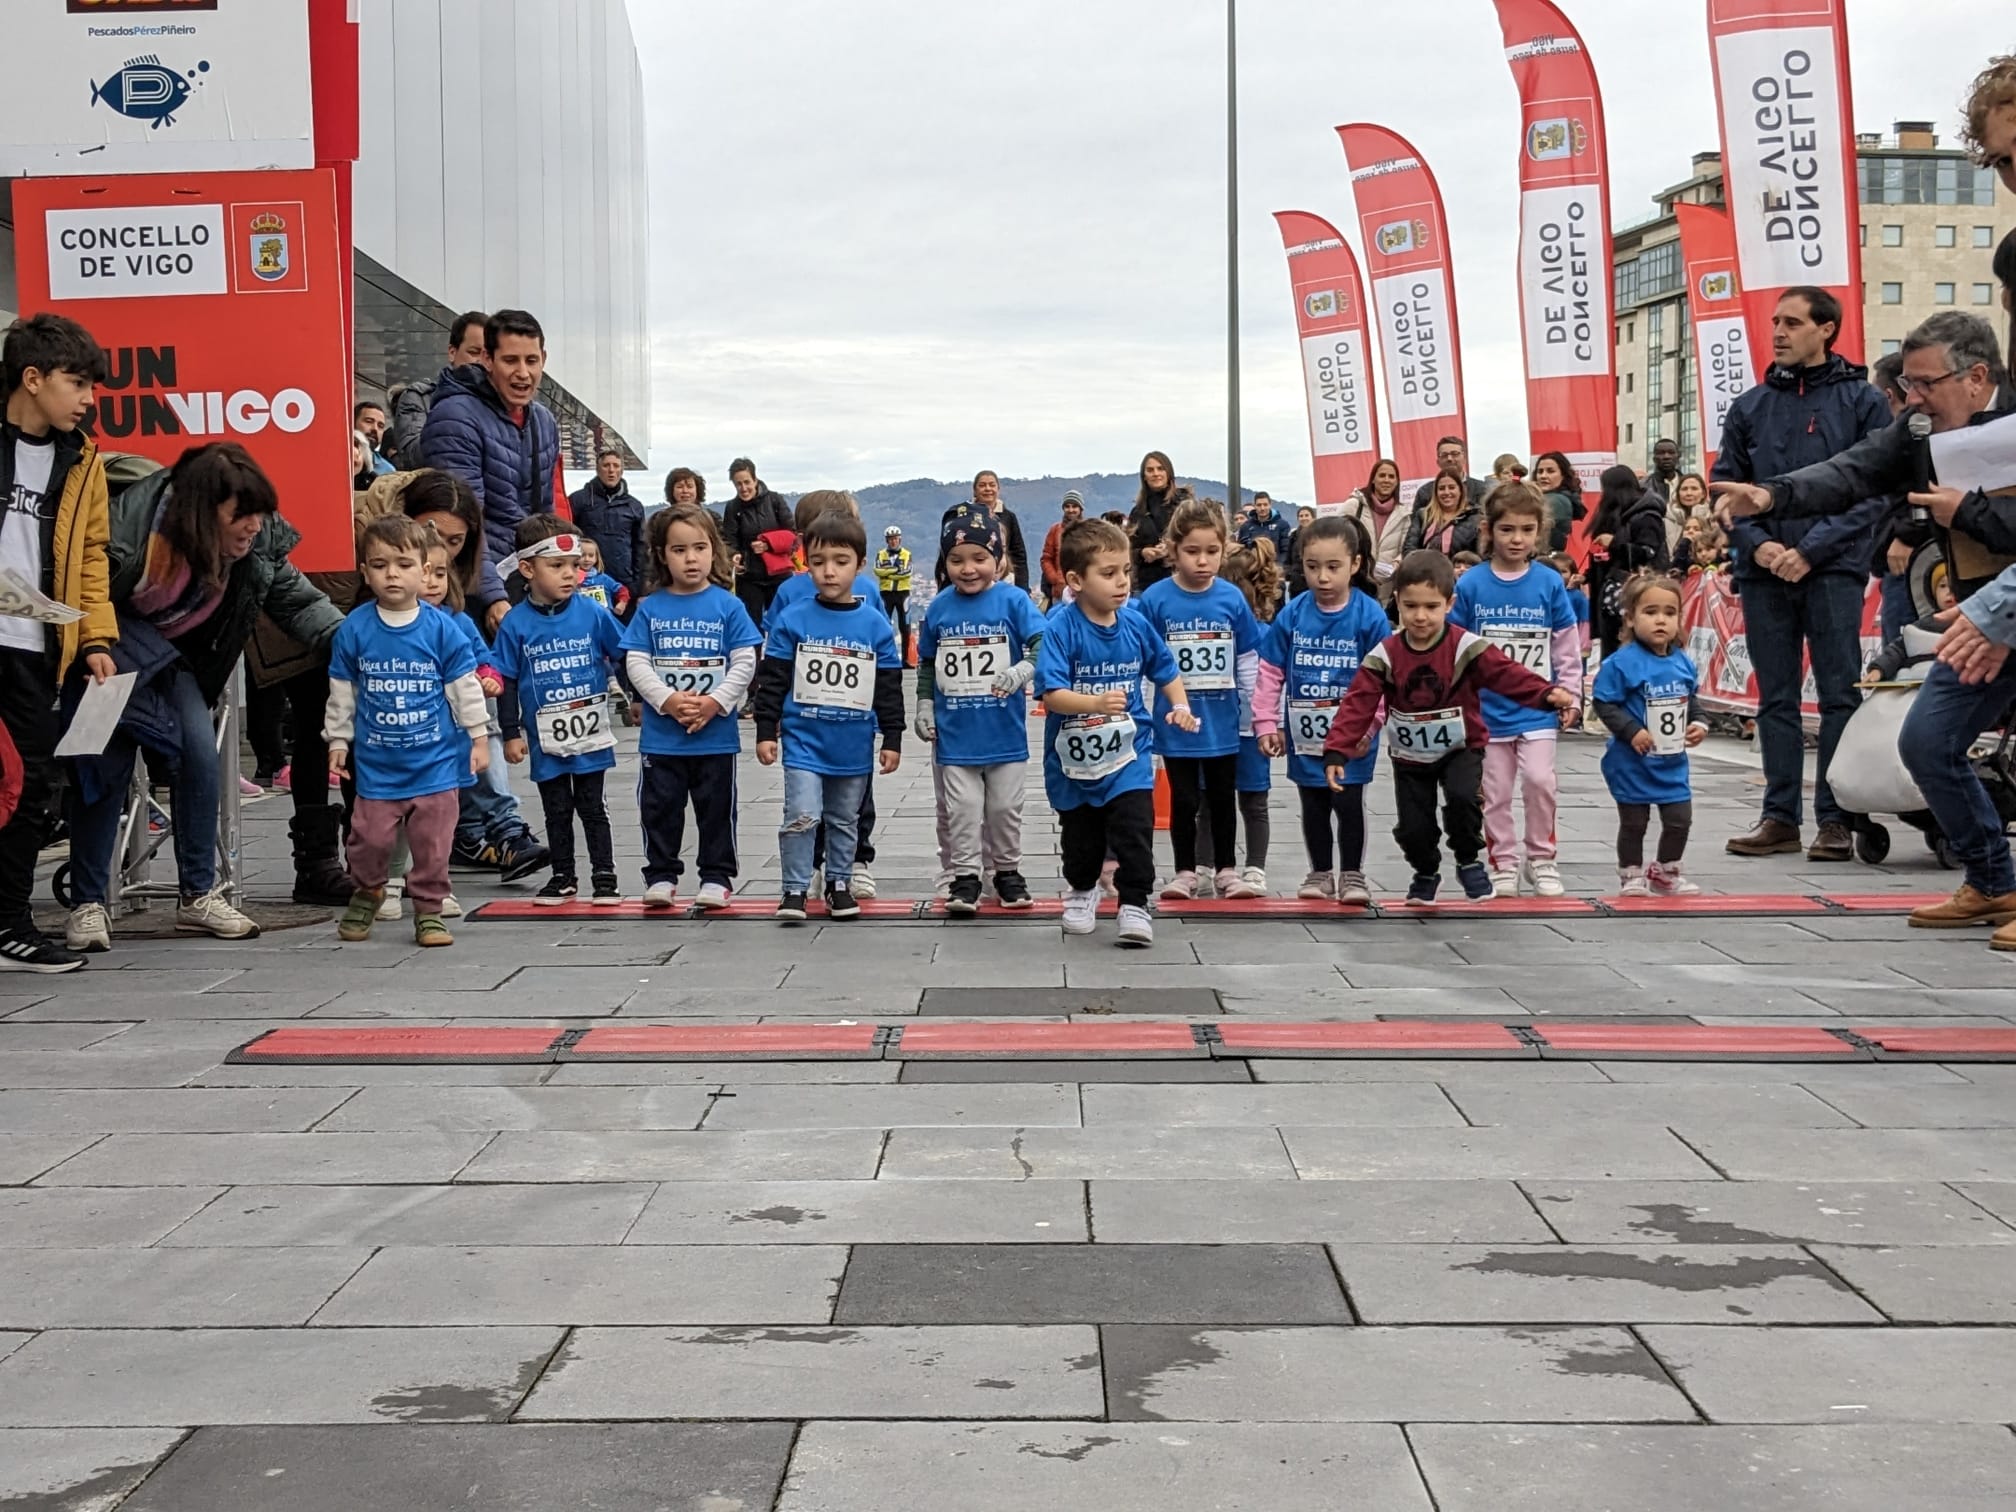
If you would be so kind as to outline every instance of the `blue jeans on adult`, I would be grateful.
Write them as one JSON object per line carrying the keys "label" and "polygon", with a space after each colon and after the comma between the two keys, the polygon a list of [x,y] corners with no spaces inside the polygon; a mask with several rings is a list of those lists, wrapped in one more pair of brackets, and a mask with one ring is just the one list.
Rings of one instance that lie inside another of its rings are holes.
{"label": "blue jeans on adult", "polygon": [[508,767],[504,759],[501,739],[490,737],[490,765],[474,784],[461,790],[455,840],[458,847],[479,851],[487,842],[514,836],[525,827],[517,801],[509,786]]}
{"label": "blue jeans on adult", "polygon": [[814,865],[815,835],[823,821],[826,839],[824,867],[828,890],[850,885],[855,864],[859,810],[870,775],[830,776],[786,766],[784,773],[783,822],[779,831],[783,890],[786,894],[808,892]]}
{"label": "blue jeans on adult", "polygon": [[1739,588],[1747,641],[1761,696],[1757,725],[1766,779],[1763,818],[1799,827],[1803,819],[1804,752],[1801,697],[1804,676],[1802,649],[1809,655],[1821,709],[1814,814],[1819,824],[1847,822],[1825,778],[1842,731],[1861,702],[1856,686],[1861,670],[1861,627],[1864,602],[1863,579],[1840,574],[1816,573],[1795,584],[1772,577],[1744,577]]}
{"label": "blue jeans on adult", "polygon": [[[179,749],[165,754],[171,777],[173,845],[181,894],[189,899],[206,894],[215,888],[219,794],[219,768],[212,714],[191,672],[179,666],[163,676],[176,719]],[[70,803],[71,849],[71,882],[76,901],[109,904],[112,870],[137,747],[130,739],[116,735],[107,747],[109,785],[95,802],[84,804],[73,787]]]}
{"label": "blue jeans on adult", "polygon": [[1899,637],[1905,625],[1913,623],[1919,618],[1907,574],[1885,573],[1880,580],[1880,600],[1879,619],[1880,633],[1886,645]]}
{"label": "blue jeans on adult", "polygon": [[1982,732],[1996,725],[2016,702],[2016,658],[2012,658],[1985,684],[1965,685],[1950,666],[1935,662],[1917,695],[1899,734],[1899,752],[1953,852],[1965,868],[1965,881],[1987,896],[1997,897],[2016,891],[2016,869],[2000,815],[1968,760],[1968,750]]}

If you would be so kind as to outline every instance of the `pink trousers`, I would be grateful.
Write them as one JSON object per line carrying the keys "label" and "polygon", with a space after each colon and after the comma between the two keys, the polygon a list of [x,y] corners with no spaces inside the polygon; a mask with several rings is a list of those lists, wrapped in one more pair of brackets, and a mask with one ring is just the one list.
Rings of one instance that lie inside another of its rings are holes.
{"label": "pink trousers", "polygon": [[1558,790],[1555,735],[1551,732],[1528,733],[1512,739],[1491,741],[1485,750],[1482,789],[1488,865],[1493,872],[1514,870],[1522,858],[1514,815],[1515,788],[1523,798],[1525,817],[1525,859],[1552,859],[1557,855],[1556,824]]}

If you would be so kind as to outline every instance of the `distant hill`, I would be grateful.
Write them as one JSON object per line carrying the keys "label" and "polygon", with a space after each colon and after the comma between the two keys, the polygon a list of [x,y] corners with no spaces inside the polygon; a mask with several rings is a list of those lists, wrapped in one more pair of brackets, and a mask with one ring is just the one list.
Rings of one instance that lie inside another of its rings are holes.
{"label": "distant hill", "polygon": [[[935,556],[935,543],[944,511],[971,498],[970,480],[946,482],[928,479],[915,479],[854,489],[873,548],[878,547],[884,529],[892,523],[901,527],[912,552],[922,551],[928,542]],[[1124,515],[1133,507],[1139,479],[1133,474],[1097,474],[1074,477],[1002,478],[1002,500],[1021,520],[1032,553],[1040,547],[1042,534],[1057,520],[1065,492],[1076,490],[1083,496],[1090,517],[1116,510]],[[1183,477],[1179,481],[1201,498],[1225,498],[1227,490],[1223,481]],[[1250,501],[1251,490],[1241,490]]]}

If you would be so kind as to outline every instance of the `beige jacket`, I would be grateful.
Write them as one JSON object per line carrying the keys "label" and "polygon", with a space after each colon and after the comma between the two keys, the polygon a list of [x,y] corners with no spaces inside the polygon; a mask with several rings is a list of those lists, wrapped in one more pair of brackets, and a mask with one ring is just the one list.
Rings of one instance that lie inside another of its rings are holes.
{"label": "beige jacket", "polygon": [[1378,527],[1376,514],[1364,488],[1355,491],[1342,509],[1345,517],[1358,519],[1372,537],[1375,562],[1385,569],[1379,573],[1382,601],[1387,595],[1386,584],[1405,552],[1405,543],[1415,511],[1404,499],[1398,499],[1382,530]]}

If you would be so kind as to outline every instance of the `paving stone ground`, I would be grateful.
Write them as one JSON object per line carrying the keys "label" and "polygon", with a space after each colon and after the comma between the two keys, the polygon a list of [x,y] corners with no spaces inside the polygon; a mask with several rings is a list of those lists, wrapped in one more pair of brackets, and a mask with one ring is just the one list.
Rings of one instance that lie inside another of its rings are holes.
{"label": "paving stone ground", "polygon": [[[1479,1017],[1827,1024],[2016,1024],[2016,964],[1975,935],[1912,934],[1897,917],[1795,914],[1729,919],[1170,921],[1140,954],[1034,923],[808,925],[580,920],[462,924],[454,950],[418,952],[398,925],[348,947],[323,923],[243,942],[130,938],[79,976],[0,987],[0,1505],[46,1512],[551,1512],[1002,1512],[1095,1505],[1104,1511],[1653,1512],[1978,1512],[2016,1499],[2016,1067],[1977,1065],[1241,1060],[240,1067],[224,1063],[234,1045],[285,1024],[659,1021]],[[1938,891],[1951,883],[1907,832],[1884,869],[1732,860],[1719,845],[1754,809],[1758,778],[1740,747],[1699,763],[1696,877],[1724,892]],[[913,764],[878,785],[882,895],[923,896],[935,870],[929,772]],[[1591,741],[1563,745],[1562,861],[1573,891],[1609,889],[1612,824]],[[749,891],[774,894],[778,776],[744,762],[742,840]],[[284,894],[286,796],[247,809],[247,882],[254,898]],[[1269,875],[1285,894],[1305,868],[1283,791]],[[1031,879],[1052,887],[1056,824],[1036,801],[1027,822]],[[1375,793],[1374,884],[1403,885],[1383,788]],[[611,784],[627,886],[641,887],[629,783]],[[519,892],[462,878],[465,902]]]}

